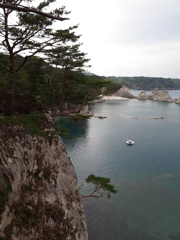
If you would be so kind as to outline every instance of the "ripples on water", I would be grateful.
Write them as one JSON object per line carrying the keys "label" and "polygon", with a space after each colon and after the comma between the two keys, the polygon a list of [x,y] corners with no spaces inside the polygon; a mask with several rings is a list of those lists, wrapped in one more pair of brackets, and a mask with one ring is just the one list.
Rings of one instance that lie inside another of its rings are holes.
{"label": "ripples on water", "polygon": [[[84,179],[91,173],[100,176],[109,177],[112,183],[118,191],[109,201],[107,198],[85,200],[85,208],[89,234],[89,240],[180,240],[180,159],[179,155],[180,143],[179,125],[180,121],[180,106],[173,103],[163,103],[150,101],[128,100],[121,101],[112,101],[91,105],[92,110],[96,116],[105,116],[108,118],[102,119],[94,117],[80,124],[72,121],[67,118],[62,118],[59,123],[60,125],[70,129],[71,134],[76,139],[64,139],[67,149],[78,175],[79,182],[85,184],[81,190],[83,194],[90,192],[90,187],[84,183]],[[131,146],[127,146],[125,142],[127,138],[135,140],[135,145]]]}

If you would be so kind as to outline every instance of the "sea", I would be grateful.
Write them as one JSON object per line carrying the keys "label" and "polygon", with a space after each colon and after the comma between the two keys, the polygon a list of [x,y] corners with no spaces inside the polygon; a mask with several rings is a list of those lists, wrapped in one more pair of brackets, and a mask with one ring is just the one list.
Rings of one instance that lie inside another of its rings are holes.
{"label": "sea", "polygon": [[[67,117],[58,118],[57,125],[70,130],[71,138],[63,138],[65,146],[77,173],[79,187],[81,194],[86,195],[90,194],[94,190],[93,185],[87,184],[85,180],[90,174],[103,177],[110,178],[110,182],[118,192],[115,194],[111,194],[110,200],[106,196],[99,198],[92,198],[84,199],[84,205],[89,236],[89,240],[180,240],[180,105],[174,103],[162,102],[158,102],[147,100],[128,99],[124,100],[117,100],[91,104],[89,109],[94,112],[94,116],[87,120],[79,121],[75,121]],[[168,90],[172,98],[180,98],[180,90]],[[131,146],[126,145],[127,138],[132,140],[136,143]],[[141,91],[132,90],[131,93],[137,96]]]}

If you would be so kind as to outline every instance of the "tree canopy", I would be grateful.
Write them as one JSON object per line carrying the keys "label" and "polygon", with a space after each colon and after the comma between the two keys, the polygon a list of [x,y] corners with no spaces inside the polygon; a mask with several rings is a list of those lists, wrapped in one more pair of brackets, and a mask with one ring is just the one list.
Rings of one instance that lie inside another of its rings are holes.
{"label": "tree canopy", "polygon": [[[70,18],[63,17],[69,14],[63,5],[61,8],[56,8],[48,12],[47,10],[55,0],[46,0],[38,3],[34,0],[0,0],[0,20],[1,24],[0,29],[0,46],[1,50],[0,59],[0,101],[0,111],[7,115],[15,115],[19,112],[28,113],[39,105],[54,109],[54,107],[63,109],[65,101],[77,104],[81,103],[82,106],[102,93],[102,88],[105,87],[107,93],[112,92],[112,89],[118,85],[102,77],[96,76],[88,76],[83,74],[84,68],[89,67],[87,54],[80,51],[81,43],[79,43],[80,35],[75,34],[78,24],[64,30],[61,22],[58,29],[53,26],[56,20],[64,21]],[[11,20],[13,18],[13,25]]]}
{"label": "tree canopy", "polygon": [[110,179],[108,178],[96,176],[93,174],[92,174],[88,176],[86,180],[86,183],[92,183],[94,185],[95,189],[88,195],[82,195],[82,197],[87,198],[92,197],[99,198],[105,195],[107,195],[108,198],[110,198],[112,193],[114,194],[117,193],[117,189],[116,191],[115,188],[111,183],[110,185]]}
{"label": "tree canopy", "polygon": [[[53,47],[59,47],[66,44],[68,42],[76,42],[79,38],[74,31],[77,27],[77,25],[66,29],[57,29],[53,28],[53,26],[55,19],[60,18],[57,20],[65,20],[68,18],[62,18],[62,15],[67,15],[69,12],[66,11],[64,7],[54,9],[54,10],[44,14],[43,10],[50,6],[56,0],[49,0],[41,2],[38,6],[30,6],[30,2],[35,4],[35,1],[25,0],[12,0],[9,6],[9,1],[0,1],[3,2],[0,6],[2,9],[0,17],[1,26],[0,29],[0,37],[2,40],[0,44],[2,51],[7,54],[7,71],[8,73],[5,80],[7,88],[6,95],[10,97],[6,97],[6,105],[8,105],[8,110],[10,115],[14,113],[14,110],[16,102],[16,98],[15,96],[19,89],[17,87],[19,80],[19,76],[17,75],[30,58],[39,54],[43,54],[45,51],[49,50]],[[15,20],[12,26],[11,20],[12,16]],[[21,55],[21,58],[17,59],[17,55]]]}

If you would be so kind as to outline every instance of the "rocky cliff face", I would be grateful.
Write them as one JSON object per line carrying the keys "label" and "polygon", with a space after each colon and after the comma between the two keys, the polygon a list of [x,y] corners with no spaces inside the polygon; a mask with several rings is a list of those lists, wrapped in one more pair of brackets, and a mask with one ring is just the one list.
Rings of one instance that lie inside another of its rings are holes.
{"label": "rocky cliff face", "polygon": [[76,174],[73,166],[68,156],[65,148],[60,138],[49,140],[42,137],[34,138],[30,135],[26,135],[16,128],[10,135],[6,135],[2,130],[0,137],[0,239],[27,240],[37,239],[40,240],[54,240],[58,239],[67,240],[88,240],[85,217],[83,206],[83,201],[78,190]]}

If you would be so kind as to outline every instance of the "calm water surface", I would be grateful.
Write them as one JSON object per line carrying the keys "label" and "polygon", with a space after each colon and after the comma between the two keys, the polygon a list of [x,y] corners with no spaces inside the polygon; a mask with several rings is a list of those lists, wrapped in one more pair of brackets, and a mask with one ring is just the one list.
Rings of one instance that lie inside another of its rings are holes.
{"label": "calm water surface", "polygon": [[[88,227],[89,236],[89,240],[176,240],[180,239],[180,158],[179,154],[180,150],[180,105],[172,103],[167,103],[130,99],[132,100],[109,101],[91,105],[91,109],[96,115],[88,120],[79,124],[67,118],[61,118],[58,124],[66,128],[70,128],[70,133],[75,139],[63,139],[69,155],[75,167],[80,184],[84,184],[81,190],[82,194],[88,194],[91,190],[91,186],[85,184],[84,180],[88,175],[92,173],[96,175],[110,178],[112,183],[119,192],[113,195],[109,201],[107,198],[85,200],[85,209]],[[169,91],[173,98],[180,98],[180,91]],[[135,141],[135,145],[131,146],[127,146],[125,142],[127,138],[131,139]],[[105,116],[105,119],[100,119],[95,116]]]}

